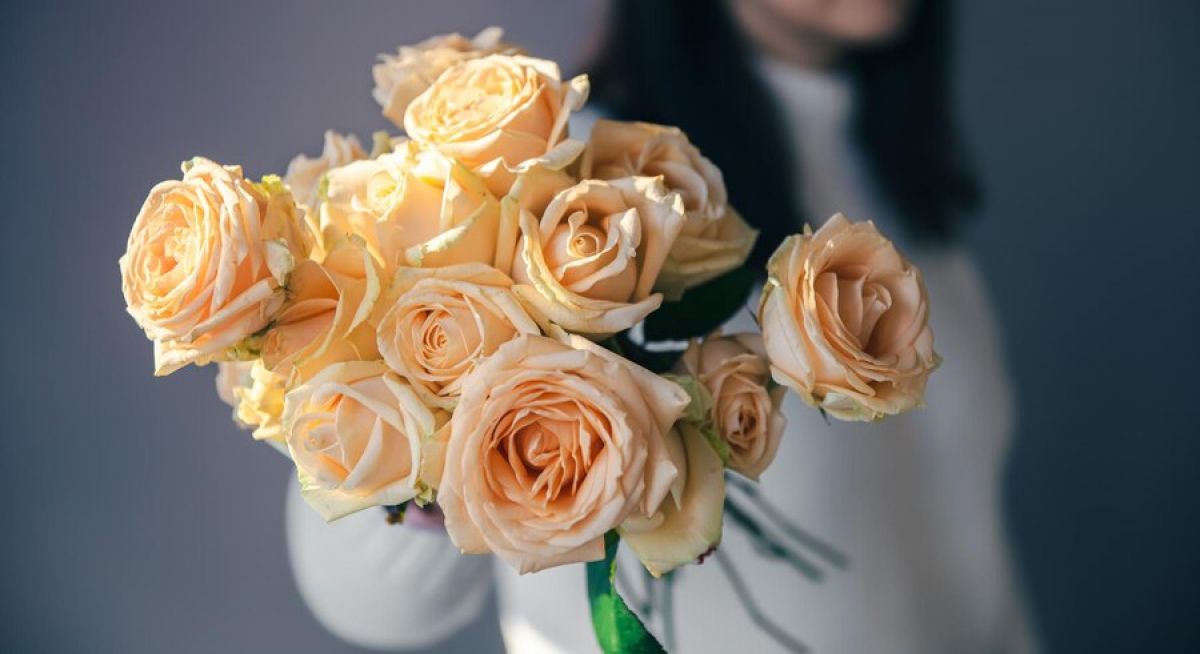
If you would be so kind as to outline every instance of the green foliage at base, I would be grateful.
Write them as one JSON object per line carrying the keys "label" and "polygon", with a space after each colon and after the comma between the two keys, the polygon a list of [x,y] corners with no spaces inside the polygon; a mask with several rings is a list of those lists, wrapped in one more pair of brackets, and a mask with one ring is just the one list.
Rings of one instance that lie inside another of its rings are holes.
{"label": "green foliage at base", "polygon": [[619,538],[614,531],[605,535],[605,559],[586,564],[588,594],[594,629],[600,649],[606,654],[645,654],[666,653],[664,649],[618,594],[614,584],[616,565],[616,555]]}

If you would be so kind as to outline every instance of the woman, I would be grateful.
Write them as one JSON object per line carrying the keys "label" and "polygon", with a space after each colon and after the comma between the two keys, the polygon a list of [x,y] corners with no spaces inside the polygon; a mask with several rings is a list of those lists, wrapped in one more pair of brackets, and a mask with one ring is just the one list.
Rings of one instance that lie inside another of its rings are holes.
{"label": "woman", "polygon": [[[764,616],[788,635],[774,636],[753,624],[720,565],[688,566],[674,585],[675,641],[679,651],[779,651],[795,640],[821,652],[1021,652],[1035,649],[1008,554],[1000,513],[999,479],[1012,428],[1012,406],[989,304],[970,255],[953,238],[961,216],[975,198],[957,157],[947,84],[947,6],[944,0],[627,0],[616,4],[602,67],[593,72],[594,99],[617,117],[679,125],[724,172],[731,200],[762,233],[752,263],[760,266],[785,235],[841,211],[856,219],[874,219],[923,269],[933,303],[936,344],[946,363],[929,381],[928,408],[871,425],[828,423],[793,396],[784,407],[789,425],[775,462],[763,477],[762,493],[791,519],[838,546],[852,563],[815,585],[778,562],[759,557],[743,531],[728,523],[721,551],[736,566]],[[292,493],[288,513],[290,546],[301,591],[326,626],[352,641],[386,648],[429,646],[470,622],[482,609],[495,573],[505,644],[512,653],[594,651],[582,571],[577,565],[522,577],[483,558],[459,557],[437,530],[388,529],[373,511],[325,527]],[[738,316],[729,329],[753,329],[748,317]],[[627,583],[626,593],[645,594],[641,583]]]}

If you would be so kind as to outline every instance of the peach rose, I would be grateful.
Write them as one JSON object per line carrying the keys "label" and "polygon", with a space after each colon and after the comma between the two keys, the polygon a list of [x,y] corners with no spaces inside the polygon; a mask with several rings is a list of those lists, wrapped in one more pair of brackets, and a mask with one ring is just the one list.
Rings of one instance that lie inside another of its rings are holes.
{"label": "peach rose", "polygon": [[262,361],[267,368],[287,379],[296,374],[301,381],[332,362],[377,359],[373,325],[368,321],[382,292],[379,271],[361,241],[353,237],[344,237],[339,240],[328,239],[331,248],[322,261],[304,260],[298,264],[290,279],[288,300],[266,332],[261,345]]}
{"label": "peach rose", "polygon": [[217,389],[220,399],[233,408],[234,422],[244,429],[252,429],[253,439],[265,441],[284,454],[288,454],[280,425],[285,389],[285,379],[269,370],[259,360],[249,361],[222,362],[218,364]]}
{"label": "peach rose", "polygon": [[739,267],[744,263],[752,250],[757,239],[758,232],[749,226],[731,206],[721,217],[712,221],[702,221],[689,218],[685,223],[664,265],[656,286],[669,300],[679,300],[686,290],[702,284]]}
{"label": "peach rose", "polygon": [[282,423],[287,445],[296,466],[302,494],[308,503],[328,521],[371,506],[397,504],[415,498],[425,490],[419,478],[423,447],[446,419],[446,414],[429,410],[412,389],[380,361],[334,363],[285,396]]}
{"label": "peach rose", "polygon": [[642,122],[626,122],[601,119],[593,126],[582,162],[581,177],[586,178],[611,179],[635,176],[662,176],[667,189],[681,193],[687,217],[702,221],[714,221],[724,215],[727,205],[727,193],[720,170],[698,150],[678,128]]}
{"label": "peach rose", "polygon": [[770,370],[761,336],[757,334],[737,334],[729,336],[714,336],[703,340],[693,339],[680,360],[680,367],[701,382],[712,397],[711,419],[718,435],[728,447],[728,467],[756,481],[774,459],[786,422],[780,410],[784,389],[780,386],[769,392]]}
{"label": "peach rose", "polygon": [[503,204],[504,225],[519,224],[520,238],[511,269],[517,292],[541,319],[573,332],[595,336],[609,335],[631,327],[660,306],[663,296],[651,292],[670,250],[684,222],[682,201],[678,193],[667,193],[658,178],[625,178],[611,181],[585,180],[574,185],[567,176],[538,168],[521,177]]}
{"label": "peach rose", "polygon": [[326,199],[321,208],[322,229],[360,236],[388,276],[399,267],[437,267],[467,262],[494,263],[499,229],[499,203],[488,191],[478,176],[434,150],[424,149],[412,141],[403,144],[394,152],[331,170],[327,175]]}
{"label": "peach rose", "polygon": [[215,386],[219,399],[226,404],[236,409],[238,400],[235,394],[235,389],[249,385],[251,382],[249,374],[253,361],[218,362],[218,370],[215,380]]}
{"label": "peach rose", "polygon": [[619,528],[620,536],[652,575],[657,578],[681,565],[695,562],[721,542],[725,492],[724,463],[696,425],[680,421],[667,438],[675,441],[686,464],[681,470],[679,491],[662,502],[658,511],[648,519],[636,518],[626,520]]}
{"label": "peach rose", "polygon": [[448,410],[453,409],[461,392],[464,377],[502,344],[521,334],[538,334],[538,326],[528,315],[511,289],[512,281],[498,270],[482,264],[463,264],[437,269],[403,269],[396,275],[388,301],[381,306],[388,307],[377,328],[378,348],[388,365],[407,379],[429,405]]}
{"label": "peach rose", "polygon": [[939,361],[933,347],[933,335],[928,323],[928,300],[921,274],[870,222],[854,223],[838,213],[814,233],[809,229],[785,240],[772,256],[758,314],[774,379],[796,391],[804,400],[844,420],[874,420],[922,405],[926,380]]}
{"label": "peach rose", "polygon": [[513,181],[514,175],[536,164],[560,170],[576,158],[583,148],[583,143],[567,138],[567,121],[570,114],[583,106],[589,88],[586,76],[579,76],[564,84],[555,62],[522,56],[493,55],[463,62],[445,71],[436,82],[410,104],[404,117],[404,127],[410,138],[436,149],[481,174],[496,195],[505,195]]}
{"label": "peach rose", "polygon": [[324,144],[322,154],[315,159],[302,154],[295,157],[290,161],[283,181],[290,189],[298,204],[305,209],[310,216],[316,218],[321,180],[329,170],[366,158],[367,154],[358,140],[354,135],[344,136],[332,130],[327,130],[324,135]]}
{"label": "peach rose", "polygon": [[403,127],[405,112],[409,104],[429,87],[447,69],[463,61],[495,53],[516,54],[519,50],[515,47],[502,42],[503,29],[492,26],[484,29],[470,39],[456,33],[435,36],[411,46],[400,46],[396,55],[382,54],[372,70],[374,81],[373,97],[381,106],[383,115],[399,126]]}
{"label": "peach rose", "polygon": [[494,553],[523,573],[574,562],[600,560],[604,555],[604,534],[633,516],[652,517],[667,498],[685,463],[672,458],[666,436],[689,402],[684,389],[577,336],[569,344],[541,336],[523,335],[503,345],[464,380],[461,399],[452,419],[438,494],[449,536],[465,553]]}
{"label": "peach rose", "polygon": [[682,197],[687,219],[665,262],[656,284],[669,300],[678,300],[685,290],[701,284],[742,265],[753,248],[757,234],[728,203],[726,190],[720,170],[699,151],[678,128],[647,123],[600,120],[594,125],[581,165],[581,177],[586,178],[613,179],[632,176],[661,176],[668,191],[678,192]]}
{"label": "peach rose", "polygon": [[266,326],[284,302],[285,284],[296,260],[305,256],[308,248],[293,200],[278,178],[267,178],[259,185],[245,180],[239,166],[223,166],[201,157],[183,164],[183,180],[162,182],[152,189],[133,226],[125,253],[120,260],[123,293],[129,312],[155,343],[155,375],[166,375],[188,364],[241,358],[236,346]]}

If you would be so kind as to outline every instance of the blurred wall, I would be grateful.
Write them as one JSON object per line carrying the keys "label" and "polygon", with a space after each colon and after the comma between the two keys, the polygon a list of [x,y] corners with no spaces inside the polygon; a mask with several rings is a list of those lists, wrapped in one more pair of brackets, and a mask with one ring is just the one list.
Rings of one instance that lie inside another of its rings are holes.
{"label": "blurred wall", "polygon": [[[289,468],[279,456],[236,430],[212,390],[212,369],[189,369],[165,379],[152,379],[150,346],[123,311],[117,266],[131,222],[152,183],[176,175],[178,162],[195,154],[243,164],[253,176],[280,170],[297,151],[316,153],[326,127],[368,135],[386,126],[370,96],[373,55],[435,33],[502,24],[512,39],[575,70],[597,34],[597,0],[562,2],[216,2],[203,3],[64,2],[6,3],[0,23],[2,254],[0,336],[3,500],[0,504],[0,650],[59,652],[354,651],[317,627],[296,595],[287,564],[282,531],[282,499]],[[1020,395],[1022,426],[1009,473],[1009,511],[1044,638],[1053,651],[1127,651],[1200,644],[1196,461],[1197,277],[1193,271],[1200,206],[1199,4],[1188,2],[1044,2],[962,3],[960,95],[971,142],[987,183],[989,208],[972,233],[1001,309]],[[496,626],[489,619],[439,651],[495,652]]]}
{"label": "blurred wall", "polygon": [[1091,652],[1200,651],[1200,496],[1197,383],[1200,342],[1195,336],[1200,304],[1195,266],[1200,236],[1200,3],[1183,0],[1060,2],[1012,0],[1005,2],[961,2],[959,80],[966,126],[987,185],[988,207],[974,235],[1004,320],[1019,394],[1021,427],[1008,474],[1009,510],[1044,636],[1052,651]]}

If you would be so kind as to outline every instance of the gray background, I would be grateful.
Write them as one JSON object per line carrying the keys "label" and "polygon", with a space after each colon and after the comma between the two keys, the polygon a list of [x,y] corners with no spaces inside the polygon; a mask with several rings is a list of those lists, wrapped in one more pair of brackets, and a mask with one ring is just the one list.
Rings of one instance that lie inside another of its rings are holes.
{"label": "gray background", "polygon": [[[296,151],[317,152],[325,127],[368,134],[386,126],[371,98],[369,67],[376,53],[439,32],[505,24],[512,39],[575,70],[597,30],[595,2],[236,2],[225,0],[192,3],[68,2],[5,3],[0,24],[3,136],[0,173],[0,358],[2,365],[0,487],[0,650],[60,652],[352,652],[317,626],[295,594],[281,533],[286,462],[234,429],[212,390],[212,369],[187,370],[164,380],[151,378],[151,348],[123,311],[116,263],[133,217],[151,184],[177,174],[177,162],[196,154],[243,164],[252,175],[281,170]],[[965,3],[960,18],[959,92],[971,143],[987,184],[989,207],[971,234],[1001,309],[1021,404],[1021,428],[1008,475],[1008,512],[1045,641],[1053,651],[1138,651],[1200,648],[1200,554],[1196,377],[1200,190],[1200,3],[1011,0]],[[447,645],[445,651],[489,651],[496,627],[488,621]]]}

